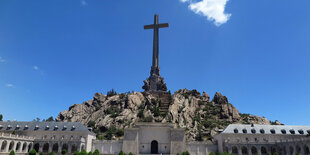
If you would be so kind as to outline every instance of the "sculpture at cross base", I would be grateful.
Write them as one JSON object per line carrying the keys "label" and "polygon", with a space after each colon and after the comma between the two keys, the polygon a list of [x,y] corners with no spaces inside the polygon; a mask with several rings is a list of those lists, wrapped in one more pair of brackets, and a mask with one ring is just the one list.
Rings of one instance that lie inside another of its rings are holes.
{"label": "sculpture at cross base", "polygon": [[154,24],[150,25],[146,25],[145,24],[144,29],[152,29],[154,30],[153,43],[153,54],[152,65],[151,69],[150,76],[147,80],[144,80],[144,85],[142,88],[147,92],[165,92],[167,91],[167,87],[165,81],[164,83],[164,78],[160,76],[159,57],[159,28],[169,27],[168,23],[159,24],[158,20],[158,16],[157,13],[154,17]]}

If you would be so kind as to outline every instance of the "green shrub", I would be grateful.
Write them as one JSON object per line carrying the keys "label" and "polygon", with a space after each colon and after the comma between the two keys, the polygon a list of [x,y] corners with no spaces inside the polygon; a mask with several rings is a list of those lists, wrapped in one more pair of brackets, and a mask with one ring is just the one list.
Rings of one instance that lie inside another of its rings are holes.
{"label": "green shrub", "polygon": [[129,154],[130,155],[134,155],[131,151]]}
{"label": "green shrub", "polygon": [[213,152],[210,152],[209,155],[217,155]]}
{"label": "green shrub", "polygon": [[181,154],[183,155],[189,155],[191,154],[187,151],[186,151]]}
{"label": "green shrub", "polygon": [[80,155],[80,153],[77,149],[74,153],[74,155]]}
{"label": "green shrub", "polygon": [[64,148],[61,152],[62,155],[65,155],[67,152],[66,148],[65,150]]}
{"label": "green shrub", "polygon": [[13,149],[9,154],[10,155],[15,155],[15,153]]}
{"label": "green shrub", "polygon": [[39,155],[44,155],[44,153],[42,152],[40,152]]}
{"label": "green shrub", "polygon": [[177,155],[180,155],[178,152]]}
{"label": "green shrub", "polygon": [[137,115],[139,118],[144,118],[144,110],[142,109],[140,109]]}
{"label": "green shrub", "polygon": [[83,150],[78,154],[81,155],[88,155],[86,151],[87,150]]}
{"label": "green shrub", "polygon": [[93,153],[91,152],[89,152],[88,155],[93,155]]}
{"label": "green shrub", "polygon": [[[55,152],[52,151],[49,155],[55,155]],[[75,154],[74,153],[74,155],[75,155]],[[77,153],[77,155],[78,155],[78,154]]]}
{"label": "green shrub", "polygon": [[148,116],[146,117],[141,121],[146,122],[152,122],[153,121],[153,117],[152,116]]}
{"label": "green shrub", "polygon": [[120,137],[124,135],[124,129],[117,129],[116,134],[115,132],[116,136]]}
{"label": "green shrub", "polygon": [[117,93],[112,87],[112,90],[111,90],[107,92],[107,96],[110,97],[118,94]]}
{"label": "green shrub", "polygon": [[92,120],[91,120],[87,123],[88,127],[95,127],[96,122]]}
{"label": "green shrub", "polygon": [[36,155],[37,151],[36,153],[36,150],[33,149],[27,154],[32,155]]}
{"label": "green shrub", "polygon": [[121,150],[119,153],[119,155],[127,155]]}
{"label": "green shrub", "polygon": [[187,151],[186,151],[181,154],[183,155],[189,155],[191,154]]}
{"label": "green shrub", "polygon": [[100,153],[98,149],[96,149],[93,154],[94,155],[100,155]]}
{"label": "green shrub", "polygon": [[154,116],[157,117],[160,115],[160,111],[159,107],[155,106],[153,109]]}

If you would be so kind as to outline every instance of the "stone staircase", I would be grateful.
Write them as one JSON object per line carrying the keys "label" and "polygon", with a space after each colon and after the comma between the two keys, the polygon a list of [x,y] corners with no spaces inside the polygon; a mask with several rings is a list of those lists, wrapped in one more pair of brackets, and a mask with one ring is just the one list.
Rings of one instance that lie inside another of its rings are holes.
{"label": "stone staircase", "polygon": [[161,116],[162,115],[166,114],[167,113],[168,113],[170,103],[172,102],[172,98],[171,94],[169,94],[166,92],[159,92],[157,93],[151,94],[155,97],[160,101],[159,106]]}

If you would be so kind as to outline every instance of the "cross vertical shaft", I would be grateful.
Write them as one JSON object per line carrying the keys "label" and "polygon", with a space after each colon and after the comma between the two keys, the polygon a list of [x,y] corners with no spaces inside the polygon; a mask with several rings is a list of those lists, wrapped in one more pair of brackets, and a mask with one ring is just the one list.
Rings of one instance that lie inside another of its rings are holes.
{"label": "cross vertical shaft", "polygon": [[168,23],[165,23],[159,24],[158,14],[155,14],[154,19],[154,24],[144,26],[144,29],[153,29],[153,50],[152,65],[151,69],[150,76],[147,80],[144,80],[144,85],[142,88],[147,92],[163,92],[167,91],[167,87],[164,81],[164,77],[163,79],[160,75],[159,60],[159,28],[169,27]]}
{"label": "cross vertical shaft", "polygon": [[154,30],[153,39],[153,52],[152,65],[152,69],[151,74],[154,74],[152,73],[159,75],[159,28],[164,28],[169,26],[168,23],[159,24],[159,21],[158,16],[159,15],[155,14],[154,19],[154,24],[150,25],[146,25],[145,24],[144,29],[152,29]]}
{"label": "cross vertical shaft", "polygon": [[159,67],[159,34],[158,21],[158,17],[157,13],[154,17],[154,28],[153,43],[153,56],[152,67]]}

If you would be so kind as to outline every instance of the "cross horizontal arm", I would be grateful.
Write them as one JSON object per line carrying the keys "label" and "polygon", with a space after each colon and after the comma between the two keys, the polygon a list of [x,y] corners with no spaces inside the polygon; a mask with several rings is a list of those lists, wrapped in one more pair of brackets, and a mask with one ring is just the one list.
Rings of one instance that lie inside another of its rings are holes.
{"label": "cross horizontal arm", "polygon": [[169,24],[167,23],[161,23],[163,24],[159,24],[158,27],[160,28],[169,27]]}
{"label": "cross horizontal arm", "polygon": [[145,24],[144,29],[154,29],[154,24],[150,25],[146,25]]}
{"label": "cross horizontal arm", "polygon": [[[156,25],[159,27],[157,28],[162,28],[169,27],[169,24],[167,23],[164,23]],[[146,25],[145,24],[144,29],[154,29],[155,28],[154,24],[150,25]]]}

